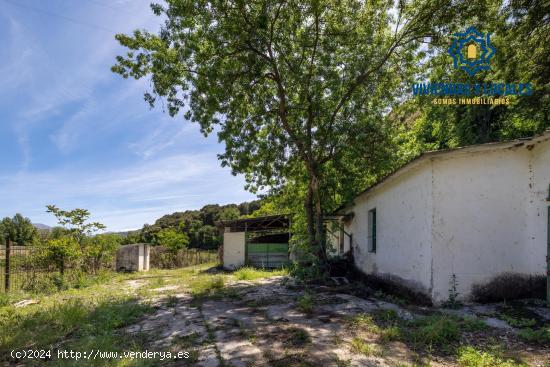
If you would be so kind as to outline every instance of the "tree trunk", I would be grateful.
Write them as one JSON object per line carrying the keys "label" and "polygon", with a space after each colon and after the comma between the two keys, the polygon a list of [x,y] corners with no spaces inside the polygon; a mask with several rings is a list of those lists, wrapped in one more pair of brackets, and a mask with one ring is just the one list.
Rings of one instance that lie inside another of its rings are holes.
{"label": "tree trunk", "polygon": [[313,198],[313,189],[310,181],[307,193],[305,205],[308,238],[311,245],[315,244],[315,225],[314,221]]}
{"label": "tree trunk", "polygon": [[323,218],[321,198],[319,179],[317,175],[312,175],[311,182],[312,191],[314,203],[315,213],[315,230],[314,235],[315,239],[314,243],[316,247],[318,256],[323,267],[328,270],[328,260],[325,247],[323,230],[324,230],[323,222]]}

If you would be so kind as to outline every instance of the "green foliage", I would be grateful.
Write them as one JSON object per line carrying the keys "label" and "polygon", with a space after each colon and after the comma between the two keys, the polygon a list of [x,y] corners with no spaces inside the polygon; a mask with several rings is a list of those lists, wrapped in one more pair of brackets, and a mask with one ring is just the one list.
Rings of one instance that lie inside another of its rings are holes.
{"label": "green foliage", "polygon": [[519,317],[519,318],[508,315],[504,313],[503,313],[498,316],[501,318],[505,321],[511,326],[517,328],[526,328],[531,327],[536,325],[536,321],[535,319],[525,318]]}
{"label": "green foliage", "polygon": [[346,318],[346,323],[351,329],[369,331],[374,332],[378,332],[379,328],[375,323],[374,319],[370,314],[361,313],[356,315]]}
{"label": "green foliage", "polygon": [[121,236],[114,234],[99,234],[85,239],[84,251],[83,255],[86,259],[86,266],[95,272],[97,272],[101,267],[108,266],[113,262],[118,248],[121,244],[123,240]]}
{"label": "green foliage", "polygon": [[132,242],[125,241],[128,243],[144,242],[152,244],[157,244],[157,234],[164,229],[171,229],[183,233],[188,236],[189,242],[187,247],[191,248],[212,249],[218,248],[221,243],[221,238],[218,230],[215,226],[215,221],[222,220],[236,219],[242,216],[248,216],[260,207],[260,201],[253,201],[239,204],[217,205],[207,205],[199,210],[189,210],[182,212],[177,212],[162,216],[152,225],[145,224],[138,234],[132,234]]}
{"label": "green foliage", "polygon": [[311,338],[308,332],[304,329],[296,327],[292,327],[287,330],[287,331],[289,335],[288,341],[288,345],[289,344],[294,347],[298,347],[311,343]]}
{"label": "green foliage", "polygon": [[313,312],[315,303],[315,298],[313,294],[309,292],[305,292],[301,297],[299,297],[296,303],[297,309],[307,314],[311,314]]}
{"label": "green foliage", "polygon": [[98,222],[89,222],[90,212],[87,210],[78,208],[68,211],[58,208],[54,205],[47,205],[47,212],[53,214],[57,219],[59,224],[69,233],[74,237],[79,244],[82,244],[86,236],[90,236],[97,231],[105,229],[106,226]]}
{"label": "green foliage", "polygon": [[157,244],[165,247],[175,252],[179,250],[187,247],[189,243],[189,238],[185,233],[179,232],[173,229],[165,228],[157,233],[156,240]]}
{"label": "green foliage", "polygon": [[221,276],[204,276],[196,278],[190,280],[189,284],[192,294],[196,297],[203,297],[213,295],[218,292],[224,289],[225,285],[225,279]]}
{"label": "green foliage", "polygon": [[411,325],[410,337],[412,341],[418,344],[430,347],[433,346],[445,346],[451,343],[458,341],[460,336],[460,325],[457,319],[449,316],[441,315],[432,315],[413,321]]}
{"label": "green foliage", "polygon": [[471,346],[468,346],[459,348],[458,353],[458,362],[460,366],[465,367],[526,367],[526,364],[509,359],[505,359],[498,356],[488,351],[482,351],[475,348]]}
{"label": "green foliage", "polygon": [[287,269],[273,270],[264,270],[251,267],[242,267],[233,273],[236,279],[241,280],[253,280],[260,279],[277,275],[287,275],[288,273]]}
{"label": "green foliage", "polygon": [[[428,59],[423,79],[420,75],[419,80],[429,80],[439,82],[494,83],[532,83],[533,94],[529,96],[507,96],[512,102],[508,105],[435,105],[431,103],[431,97],[416,97],[400,107],[407,118],[405,130],[402,134],[410,147],[416,146],[417,151],[450,148],[478,143],[507,140],[535,135],[550,127],[550,67],[547,61],[550,47],[547,37],[550,31],[550,24],[544,17],[550,12],[550,3],[543,1],[531,0],[506,1],[502,0],[484,0],[468,4],[467,11],[452,27],[447,36],[434,41],[428,48]],[[479,72],[473,77],[469,77],[463,70],[454,70],[447,51],[450,33],[460,31],[473,24],[479,31],[491,33],[491,42],[498,49],[492,60],[491,70]]]}
{"label": "green foliage", "polygon": [[458,299],[459,293],[457,289],[458,285],[458,282],[455,274],[452,274],[451,278],[450,279],[450,284],[448,298],[443,304],[444,307],[452,308],[455,309],[461,307],[461,303]]}
{"label": "green foliage", "polygon": [[353,339],[351,343],[351,347],[354,352],[362,354],[366,356],[380,356],[382,353],[378,346],[375,344],[371,344],[366,342],[362,339],[358,337],[353,338]]}
{"label": "green foliage", "polygon": [[543,343],[550,343],[550,327],[546,326],[537,330],[530,328],[524,328],[519,331],[518,335],[523,339],[530,342]]}
{"label": "green foliage", "polygon": [[72,237],[61,237],[61,238],[49,240],[41,246],[41,250],[38,251],[36,260],[44,264],[52,264],[62,273],[64,272],[65,268],[83,257],[80,246],[76,239]]}
{"label": "green foliage", "polygon": [[357,185],[387,170],[391,147],[386,116],[389,109],[399,101],[398,94],[403,83],[409,79],[423,55],[421,48],[423,39],[447,33],[446,25],[456,13],[455,2],[447,0],[420,0],[393,2],[386,1],[376,2],[323,0],[323,1],[255,3],[237,7],[223,1],[207,1],[203,3],[176,1],[154,6],[152,11],[168,20],[158,35],[139,30],[130,35],[119,34],[115,37],[129,52],[124,56],[119,56],[112,70],[126,78],[151,78],[152,91],[144,96],[151,106],[161,97],[173,117],[184,108],[187,120],[197,122],[205,135],[217,130],[218,138],[225,143],[225,152],[219,155],[223,166],[230,166],[233,172],[244,174],[251,192],[268,187],[276,194],[288,184],[301,190],[300,213],[307,218],[305,233],[322,266],[326,265],[322,234],[324,210],[335,209],[324,200],[348,198]]}
{"label": "green foliage", "polygon": [[22,246],[32,244],[38,239],[38,233],[36,229],[29,218],[24,217],[18,213],[13,218],[5,217],[0,223],[0,244],[4,245],[7,240],[12,241],[15,245]]}
{"label": "green foliage", "polygon": [[[5,361],[9,356],[9,350],[17,348],[29,348],[46,349],[53,344],[63,341],[67,348],[71,348],[75,350],[87,350],[100,347],[120,349],[127,347],[128,338],[112,337],[107,345],[100,344],[105,335],[115,335],[117,329],[134,321],[141,315],[150,311],[150,307],[125,296],[116,296],[108,293],[108,288],[98,286],[92,288],[71,293],[70,298],[64,293],[43,298],[39,304],[21,308],[10,306],[0,307],[0,338],[0,361]],[[73,338],[66,339],[68,334],[73,334]]]}

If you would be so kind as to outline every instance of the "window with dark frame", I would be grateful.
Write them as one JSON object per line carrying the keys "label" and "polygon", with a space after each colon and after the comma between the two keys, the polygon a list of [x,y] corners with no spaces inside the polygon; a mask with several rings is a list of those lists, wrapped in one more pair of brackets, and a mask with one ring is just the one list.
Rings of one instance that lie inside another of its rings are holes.
{"label": "window with dark frame", "polygon": [[377,240],[376,225],[376,208],[369,210],[368,215],[368,251],[371,253],[376,253]]}

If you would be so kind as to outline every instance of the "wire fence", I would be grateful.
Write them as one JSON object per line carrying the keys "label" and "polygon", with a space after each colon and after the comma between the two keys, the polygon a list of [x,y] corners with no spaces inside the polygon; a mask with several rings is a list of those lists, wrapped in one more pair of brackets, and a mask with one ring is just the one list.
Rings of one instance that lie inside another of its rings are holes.
{"label": "wire fence", "polygon": [[49,273],[50,270],[37,266],[33,260],[35,255],[38,250],[36,247],[28,246],[12,246],[7,247],[5,246],[0,246],[0,291],[3,292],[14,290],[24,289],[44,275]]}
{"label": "wire fence", "polygon": [[[31,246],[19,246],[12,245],[8,246],[0,246],[0,293],[19,290],[25,290],[34,289],[36,285],[45,282],[53,276],[60,274],[59,270],[52,266],[46,266],[42,262],[36,261],[39,257],[40,253],[43,249]],[[161,246],[152,246],[150,253],[150,268],[165,269],[172,269],[199,265],[209,263],[215,263],[219,262],[219,256],[217,251],[210,251],[195,249],[183,249],[175,252]],[[76,268],[74,269],[66,268],[65,275],[73,271],[80,271]],[[114,266],[108,266],[101,269],[114,269]]]}
{"label": "wire fence", "polygon": [[195,249],[182,249],[177,251],[173,251],[162,246],[153,246],[150,250],[150,268],[167,269],[171,269],[192,266],[209,263],[219,262],[219,256],[217,251],[211,251]]}

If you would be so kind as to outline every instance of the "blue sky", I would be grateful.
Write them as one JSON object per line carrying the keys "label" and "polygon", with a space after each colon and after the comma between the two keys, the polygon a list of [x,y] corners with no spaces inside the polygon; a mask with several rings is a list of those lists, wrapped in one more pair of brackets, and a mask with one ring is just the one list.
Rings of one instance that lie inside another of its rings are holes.
{"label": "blue sky", "polygon": [[51,0],[47,2],[35,0],[0,0],[0,182],[0,218],[19,212],[36,222],[55,225],[54,217],[45,212],[45,205],[54,204],[65,209],[80,207],[91,210],[94,219],[106,224],[109,230],[136,229],[167,213],[198,208],[209,203],[230,203],[254,199],[253,195],[245,191],[243,177],[232,176],[229,169],[221,167],[215,156],[224,150],[215,135],[205,138],[197,126],[185,121],[183,117],[170,118],[159,106],[152,111],[142,98],[148,86],[147,80],[125,80],[110,71],[115,56],[125,52],[114,39],[115,33],[127,33],[137,28],[157,30],[162,20],[152,14],[147,0]]}

